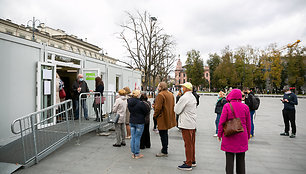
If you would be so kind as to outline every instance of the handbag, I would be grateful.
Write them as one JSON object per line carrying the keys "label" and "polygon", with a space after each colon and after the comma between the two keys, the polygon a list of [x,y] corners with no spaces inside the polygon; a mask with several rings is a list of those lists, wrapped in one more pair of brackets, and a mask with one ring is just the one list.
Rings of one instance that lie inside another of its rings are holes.
{"label": "handbag", "polygon": [[95,104],[98,105],[99,105],[101,101],[101,104],[104,104],[105,99],[106,98],[102,96],[101,100],[100,101],[100,96],[96,96],[98,97],[95,97]]}
{"label": "handbag", "polygon": [[110,113],[108,117],[108,123],[117,123],[119,119],[120,115],[116,113]]}
{"label": "handbag", "polygon": [[227,121],[223,124],[224,136],[229,136],[234,135],[238,133],[243,132],[244,130],[242,126],[240,118],[238,118],[235,116],[235,112],[234,111],[231,103],[229,103],[231,108],[232,114],[233,112],[234,119],[229,120]]}
{"label": "handbag", "polygon": [[61,99],[66,97],[66,94],[64,88],[62,88],[59,92],[59,96]]}

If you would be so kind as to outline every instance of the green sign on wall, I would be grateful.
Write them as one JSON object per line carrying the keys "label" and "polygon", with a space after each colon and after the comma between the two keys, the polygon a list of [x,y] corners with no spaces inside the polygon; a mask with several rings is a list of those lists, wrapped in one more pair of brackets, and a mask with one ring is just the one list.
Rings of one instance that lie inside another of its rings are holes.
{"label": "green sign on wall", "polygon": [[85,76],[86,76],[86,80],[95,80],[95,76],[96,78],[95,73],[86,73]]}

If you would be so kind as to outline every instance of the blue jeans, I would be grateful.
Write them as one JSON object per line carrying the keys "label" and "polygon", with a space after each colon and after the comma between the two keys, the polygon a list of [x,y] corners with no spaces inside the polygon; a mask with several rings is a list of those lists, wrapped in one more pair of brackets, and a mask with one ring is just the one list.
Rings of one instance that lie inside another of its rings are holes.
{"label": "blue jeans", "polygon": [[144,124],[136,124],[130,123],[131,135],[131,139],[130,144],[131,148],[131,152],[137,156],[139,155],[140,149],[140,141],[144,128]]}
{"label": "blue jeans", "polygon": [[255,112],[255,110],[251,110],[250,112],[251,120],[251,131],[250,133],[253,137],[254,133],[254,129],[253,116]]}
{"label": "blue jeans", "polygon": [[216,121],[215,119],[216,130],[216,134],[218,134],[218,127],[221,115],[222,114],[217,114]]}
{"label": "blue jeans", "polygon": [[[84,110],[84,116],[86,120],[88,117],[88,110],[85,98],[84,101],[82,98],[81,101],[81,105]],[[79,117],[79,100],[74,100],[75,108],[76,106],[75,115],[75,119],[78,119]]]}

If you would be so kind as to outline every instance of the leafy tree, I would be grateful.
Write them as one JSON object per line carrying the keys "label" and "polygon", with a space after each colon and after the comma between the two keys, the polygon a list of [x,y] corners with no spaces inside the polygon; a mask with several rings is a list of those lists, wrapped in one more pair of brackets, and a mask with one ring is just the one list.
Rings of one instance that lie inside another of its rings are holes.
{"label": "leafy tree", "polygon": [[288,54],[285,59],[287,63],[288,82],[289,85],[295,87],[296,87],[297,90],[301,90],[301,88],[304,84],[305,82],[305,67],[304,62],[306,62],[306,57],[304,54],[305,48],[303,48],[295,46],[295,47],[290,48]]}
{"label": "leafy tree", "polygon": [[226,47],[223,51],[223,55],[221,58],[221,62],[218,66],[214,72],[214,75],[217,80],[216,88],[224,88],[227,86],[237,87],[238,78],[237,78],[238,76],[233,63],[232,60],[232,53],[229,49],[229,47]]}
{"label": "leafy tree", "polygon": [[192,83],[194,86],[198,87],[201,85],[205,86],[204,85],[205,81],[204,80],[204,72],[203,61],[200,57],[200,52],[195,50],[192,50],[187,52],[186,68],[186,72],[188,79],[188,81]]}
{"label": "leafy tree", "polygon": [[277,48],[276,44],[271,44],[266,50],[262,51],[262,53],[260,61],[260,69],[264,72],[263,79],[265,80],[266,84],[266,89],[268,89],[271,91],[273,91],[273,89],[278,89],[281,87],[281,83],[282,77],[281,79],[282,74],[282,70],[283,68],[281,60],[281,51],[277,49]]}
{"label": "leafy tree", "polygon": [[255,63],[258,61],[258,54],[255,49],[254,50],[251,46],[247,46],[245,47],[239,47],[235,53],[234,58],[234,63],[238,78],[237,81],[238,85],[242,88],[243,87],[255,87],[254,78],[255,80],[254,74],[257,68]]}

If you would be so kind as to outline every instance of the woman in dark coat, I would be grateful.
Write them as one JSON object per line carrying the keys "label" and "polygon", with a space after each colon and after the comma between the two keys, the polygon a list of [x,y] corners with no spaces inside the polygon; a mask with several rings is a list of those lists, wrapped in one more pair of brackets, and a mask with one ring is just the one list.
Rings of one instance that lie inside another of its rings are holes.
{"label": "woman in dark coat", "polygon": [[145,116],[149,113],[149,109],[144,102],[140,101],[140,91],[135,89],[132,93],[132,98],[129,98],[127,102],[128,102],[128,109],[130,113],[130,117],[131,137],[131,142],[130,140],[131,146],[132,158],[139,159],[137,158],[142,158],[143,156],[140,152],[140,141],[144,128],[145,120]]}
{"label": "woman in dark coat", "polygon": [[148,107],[149,111],[145,117],[145,121],[144,130],[141,138],[140,145],[140,149],[150,148],[151,147],[150,138],[150,133],[149,128],[150,118],[151,104],[148,100],[147,94],[143,93],[140,98],[141,101]]}
{"label": "woman in dark coat", "polygon": [[[95,92],[100,92],[102,97],[100,101],[102,102],[103,99],[104,85],[103,81],[102,81],[101,77],[96,77],[95,80]],[[103,121],[102,116],[102,103],[101,104],[96,102],[95,100],[93,106],[96,114],[96,118],[95,121],[100,121],[99,114],[100,112],[101,121]],[[99,97],[100,95],[96,94],[95,97]]]}
{"label": "woman in dark coat", "polygon": [[222,91],[220,91],[218,95],[218,100],[216,104],[215,111],[215,112],[217,115],[215,122],[216,128],[216,132],[214,136],[217,137],[218,132],[218,128],[219,122],[221,115],[223,107],[227,102],[225,97],[225,93]]}

